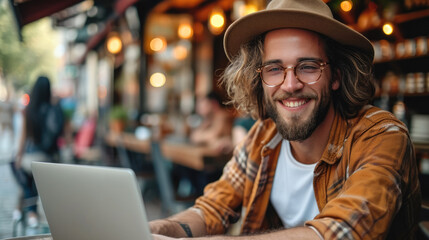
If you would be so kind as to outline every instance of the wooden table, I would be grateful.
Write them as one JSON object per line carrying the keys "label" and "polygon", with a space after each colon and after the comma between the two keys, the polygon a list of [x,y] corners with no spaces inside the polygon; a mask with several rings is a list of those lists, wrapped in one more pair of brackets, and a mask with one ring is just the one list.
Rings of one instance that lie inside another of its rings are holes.
{"label": "wooden table", "polygon": [[110,131],[108,132],[107,132],[104,139],[106,144],[112,147],[123,147],[129,150],[137,152],[149,154],[151,150],[150,144],[151,144],[149,139],[142,140],[135,137],[135,135],[131,133],[122,132],[120,133]]}
{"label": "wooden table", "polygon": [[188,143],[184,143],[169,141],[162,141],[161,144],[161,150],[166,159],[178,164],[197,170],[203,171],[207,171],[223,167],[227,161],[231,158],[231,153],[221,153],[209,147],[205,146],[201,146],[195,145]]}
{"label": "wooden table", "polygon": [[[215,150],[207,146],[200,146],[178,141],[171,140],[164,140],[159,142],[162,155],[168,160],[174,163],[178,164],[201,171],[206,170],[211,170],[215,168],[223,167],[225,163],[229,160],[232,154],[230,153],[219,153]],[[151,154],[151,140],[148,139],[144,140],[137,139],[134,134],[123,132],[122,133],[108,132],[105,136],[105,141],[109,146],[116,147],[122,147],[128,150],[147,154]]]}

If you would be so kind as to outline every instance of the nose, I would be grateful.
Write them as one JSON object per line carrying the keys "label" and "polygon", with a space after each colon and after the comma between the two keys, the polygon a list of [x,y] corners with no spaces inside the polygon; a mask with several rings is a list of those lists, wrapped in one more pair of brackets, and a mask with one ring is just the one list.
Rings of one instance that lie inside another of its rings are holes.
{"label": "nose", "polygon": [[304,84],[299,80],[297,78],[295,74],[294,67],[288,67],[284,69],[284,80],[280,87],[283,90],[290,93],[297,91],[303,88],[304,86]]}

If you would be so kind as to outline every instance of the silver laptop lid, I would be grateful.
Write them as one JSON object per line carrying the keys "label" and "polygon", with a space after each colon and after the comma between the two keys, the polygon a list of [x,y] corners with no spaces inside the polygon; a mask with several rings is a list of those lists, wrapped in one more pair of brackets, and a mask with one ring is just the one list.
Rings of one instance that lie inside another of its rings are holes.
{"label": "silver laptop lid", "polygon": [[111,240],[123,239],[132,240],[151,240],[151,236],[140,190],[133,171],[129,169],[105,167],[33,162],[32,167],[33,173],[53,239],[67,240],[71,239],[92,240],[96,239]]}

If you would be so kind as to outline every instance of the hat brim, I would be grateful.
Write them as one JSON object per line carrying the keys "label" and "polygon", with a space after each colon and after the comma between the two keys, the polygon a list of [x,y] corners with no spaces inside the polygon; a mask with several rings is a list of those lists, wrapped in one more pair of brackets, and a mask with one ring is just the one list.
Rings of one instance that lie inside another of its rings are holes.
{"label": "hat brim", "polygon": [[264,10],[250,14],[232,23],[227,30],[224,37],[224,49],[227,57],[230,61],[239,51],[241,44],[249,42],[255,37],[268,31],[283,28],[298,28],[313,31],[324,35],[344,45],[352,46],[363,50],[373,58],[374,54],[374,50],[370,41],[361,34],[336,20],[320,15],[308,12],[294,10],[273,9],[269,10]]}

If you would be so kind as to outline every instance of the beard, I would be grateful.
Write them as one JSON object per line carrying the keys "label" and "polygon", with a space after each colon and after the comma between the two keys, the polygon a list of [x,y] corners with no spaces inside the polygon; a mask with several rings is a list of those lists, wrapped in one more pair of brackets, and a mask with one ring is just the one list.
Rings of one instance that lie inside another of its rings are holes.
{"label": "beard", "polygon": [[267,114],[276,124],[277,129],[284,139],[291,141],[303,141],[312,135],[316,128],[322,123],[326,116],[330,105],[331,99],[331,93],[328,88],[324,88],[320,95],[320,101],[318,105],[314,109],[308,119],[304,121],[299,114],[297,115],[293,115],[289,124],[284,120],[277,110],[274,102],[277,100],[284,99],[292,96],[300,98],[306,98],[313,99],[317,102],[318,98],[319,99],[317,95],[306,95],[288,94],[280,96],[274,97],[273,101],[267,100],[267,97],[265,95],[266,108]]}

